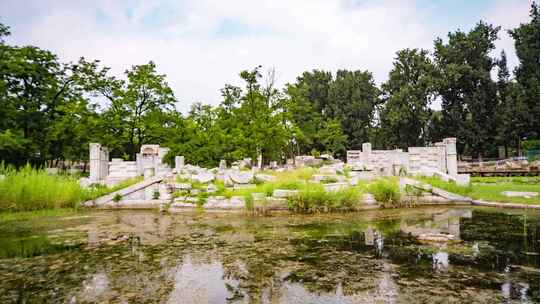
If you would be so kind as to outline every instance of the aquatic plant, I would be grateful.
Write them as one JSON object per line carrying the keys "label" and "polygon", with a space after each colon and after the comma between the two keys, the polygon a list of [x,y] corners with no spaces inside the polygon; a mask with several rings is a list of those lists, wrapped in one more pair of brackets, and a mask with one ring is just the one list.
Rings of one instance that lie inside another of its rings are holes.
{"label": "aquatic plant", "polygon": [[401,195],[398,183],[395,179],[387,179],[381,178],[371,183],[368,187],[368,191],[373,194],[377,201],[385,206],[390,205],[395,207],[399,205]]}

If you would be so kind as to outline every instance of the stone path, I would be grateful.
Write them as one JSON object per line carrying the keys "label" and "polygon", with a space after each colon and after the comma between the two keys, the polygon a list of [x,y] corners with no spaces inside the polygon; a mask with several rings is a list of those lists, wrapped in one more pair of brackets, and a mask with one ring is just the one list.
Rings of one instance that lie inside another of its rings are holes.
{"label": "stone path", "polygon": [[146,188],[152,185],[163,181],[164,177],[160,176],[161,177],[155,177],[147,179],[135,184],[111,193],[83,203],[83,206],[88,207],[96,206],[98,207],[106,204],[112,202],[114,197],[117,195],[124,197],[130,194],[135,192]]}

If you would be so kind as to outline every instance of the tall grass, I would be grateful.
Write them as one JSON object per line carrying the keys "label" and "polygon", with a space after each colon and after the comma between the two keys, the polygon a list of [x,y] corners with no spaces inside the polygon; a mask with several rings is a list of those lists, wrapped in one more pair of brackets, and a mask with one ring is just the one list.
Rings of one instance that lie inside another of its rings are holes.
{"label": "tall grass", "polygon": [[375,197],[376,201],[383,204],[383,205],[399,206],[400,202],[401,194],[398,182],[394,179],[378,179],[370,184],[368,187],[368,191]]}
{"label": "tall grass", "polygon": [[298,195],[296,195],[287,199],[289,209],[295,212],[303,213],[320,212],[347,211],[351,211],[357,209],[361,199],[361,192],[358,188],[352,187],[336,191],[326,191],[323,185],[319,184],[309,184],[309,185],[299,190]]}
{"label": "tall grass", "polygon": [[0,182],[0,211],[27,211],[44,209],[63,208],[75,208],[84,196],[83,190],[76,179],[72,177],[60,175],[49,175],[43,170],[35,169],[28,165],[18,170],[3,167],[1,170],[5,176]]}
{"label": "tall grass", "polygon": [[99,197],[131,185],[141,180],[142,177],[124,181],[111,188],[99,185],[95,185],[86,189],[81,187],[76,177],[68,175],[56,175],[48,174],[45,170],[33,168],[29,165],[25,166],[18,170],[12,167],[7,167],[0,164],[0,172],[4,177],[0,181],[0,211],[31,211],[47,209],[70,208],[77,208],[81,202]]}

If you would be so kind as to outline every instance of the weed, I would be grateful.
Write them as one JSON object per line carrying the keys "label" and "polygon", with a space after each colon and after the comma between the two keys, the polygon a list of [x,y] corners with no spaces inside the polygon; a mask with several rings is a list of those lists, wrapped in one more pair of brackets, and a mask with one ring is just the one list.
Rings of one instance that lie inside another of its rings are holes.
{"label": "weed", "polygon": [[393,179],[379,179],[372,183],[368,187],[368,191],[373,194],[376,200],[381,203],[385,206],[389,204],[394,207],[399,205],[401,195],[397,181]]}

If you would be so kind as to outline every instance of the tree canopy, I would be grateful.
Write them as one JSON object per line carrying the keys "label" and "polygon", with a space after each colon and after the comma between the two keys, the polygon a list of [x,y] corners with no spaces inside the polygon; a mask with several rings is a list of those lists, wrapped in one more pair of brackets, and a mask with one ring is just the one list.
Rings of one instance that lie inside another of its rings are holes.
{"label": "tree canopy", "polygon": [[347,149],[359,149],[364,142],[372,142],[376,148],[404,148],[431,144],[445,137],[457,137],[459,153],[476,157],[497,156],[497,146],[504,146],[507,154],[519,150],[523,139],[540,139],[540,21],[538,4],[531,5],[530,20],[509,31],[514,40],[519,64],[513,72],[508,69],[505,51],[498,56],[493,55],[500,28],[481,21],[468,31],[457,30],[435,40],[432,52],[421,49],[406,49],[397,51],[388,79],[377,86],[371,72],[362,69],[333,71],[316,70],[306,71],[281,89],[276,83],[275,72],[259,66],[239,72],[242,86],[224,85],[218,105],[194,103],[188,113],[182,114],[177,108],[179,101],[154,62],[133,66],[126,70],[124,80],[112,76],[109,68],[97,61],[61,62],[53,52],[34,46],[10,45],[5,39],[11,34],[10,27],[0,23],[0,161],[20,166],[26,163],[45,165],[60,160],[87,161],[89,142],[99,142],[109,147],[113,156],[132,160],[142,144],[158,143],[171,148],[169,160],[175,155],[184,155],[189,162],[209,166],[216,166],[221,159],[232,160],[262,157],[264,163],[275,161],[284,162],[295,155],[327,153],[343,158]]}

